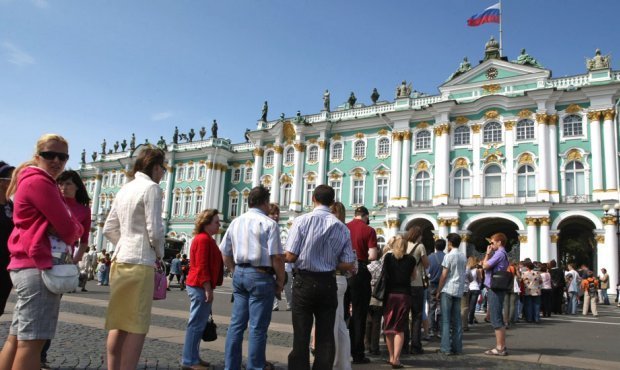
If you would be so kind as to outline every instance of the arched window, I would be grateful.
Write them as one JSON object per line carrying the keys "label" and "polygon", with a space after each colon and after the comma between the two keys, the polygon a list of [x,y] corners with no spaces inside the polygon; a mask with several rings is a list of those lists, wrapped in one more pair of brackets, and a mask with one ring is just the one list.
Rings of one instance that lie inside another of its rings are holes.
{"label": "arched window", "polygon": [[415,150],[421,150],[430,149],[431,147],[431,135],[430,131],[426,130],[421,130],[416,134],[415,145]]}
{"label": "arched window", "polygon": [[313,145],[309,147],[308,152],[308,162],[313,163],[319,162],[318,161],[318,159],[319,149],[317,145]]}
{"label": "arched window", "polygon": [[120,173],[118,178],[118,182],[119,186],[120,186],[124,185],[125,181],[125,177],[124,173]]}
{"label": "arched window", "polygon": [[343,156],[343,144],[341,143],[335,143],[332,145],[331,156],[331,160],[342,160]]}
{"label": "arched window", "polygon": [[116,186],[116,174],[114,173],[113,172],[110,176],[110,186]]}
{"label": "arched window", "polygon": [[233,171],[232,182],[235,183],[239,182],[241,178],[241,169],[239,168],[235,168],[237,169],[233,169]]}
{"label": "arched window", "polygon": [[571,161],[566,165],[565,169],[566,175],[565,180],[566,184],[566,195],[568,196],[585,195],[585,172],[584,167],[582,163],[578,161]]}
{"label": "arched window", "polygon": [[241,214],[247,212],[248,208],[248,197],[249,193],[245,193],[243,194],[242,205]]}
{"label": "arched window", "polygon": [[382,204],[386,205],[388,201],[388,197],[389,181],[387,177],[377,177],[376,180],[376,188],[375,193],[376,195],[375,204]]}
{"label": "arched window", "polygon": [[363,205],[364,203],[364,180],[363,178],[361,179],[354,179],[352,182],[352,187],[353,191],[352,198],[352,204],[355,205]]}
{"label": "arched window", "polygon": [[518,121],[516,128],[517,140],[527,140],[534,139],[534,121],[530,119],[525,119]]}
{"label": "arched window", "polygon": [[239,201],[238,194],[236,193],[230,195],[230,211],[229,213],[231,218],[233,218],[237,216],[238,214],[238,205]]}
{"label": "arched window", "polygon": [[563,120],[563,136],[567,137],[582,136],[583,134],[582,120],[581,116],[577,115],[567,115]]}
{"label": "arched window", "polygon": [[366,144],[363,140],[359,140],[355,142],[354,147],[354,157],[357,158],[364,158],[366,155]]}
{"label": "arched window", "polygon": [[500,122],[489,122],[484,126],[483,133],[483,143],[494,143],[502,141],[502,130]]}
{"label": "arched window", "polygon": [[282,190],[281,195],[282,199],[280,203],[283,207],[288,207],[290,203],[291,199],[291,196],[292,186],[290,183],[286,183],[282,188]]}
{"label": "arched window", "polygon": [[268,150],[265,155],[265,166],[268,167],[273,166],[274,162],[274,151],[272,150]]}
{"label": "arched window", "polygon": [[204,165],[200,165],[198,169],[198,180],[203,180],[205,178],[206,172],[206,166]]}
{"label": "arched window", "polygon": [[177,181],[183,181],[185,174],[185,168],[182,166],[178,167],[177,168]]}
{"label": "arched window", "polygon": [[195,171],[195,167],[192,165],[191,164],[188,168],[187,175],[187,179],[188,181],[192,181],[194,178]]}
{"label": "arched window", "polygon": [[292,164],[294,161],[294,147],[289,147],[286,149],[285,156],[285,163],[288,164]]}
{"label": "arched window", "polygon": [[523,165],[518,169],[517,178],[517,193],[518,197],[530,197],[535,196],[535,175],[534,168],[529,165]]}
{"label": "arched window", "polygon": [[179,216],[181,211],[181,194],[179,190],[178,192],[176,192],[174,196],[173,211],[173,216]]}
{"label": "arched window", "polygon": [[252,181],[253,173],[253,168],[251,167],[246,167],[245,170],[244,182],[250,182]]}
{"label": "arched window", "polygon": [[470,198],[471,194],[470,179],[470,172],[466,169],[459,169],[454,173],[454,178],[453,197],[456,199],[465,199]]}
{"label": "arched window", "polygon": [[203,198],[202,189],[198,188],[196,191],[195,207],[194,214],[197,214],[201,212],[202,208],[202,204]]}
{"label": "arched window", "polygon": [[470,128],[467,126],[462,125],[464,126],[458,126],[454,131],[454,145],[469,145],[470,143]]}
{"label": "arched window", "polygon": [[389,155],[390,147],[390,142],[388,138],[384,137],[380,138],[377,143],[377,155],[380,156],[385,156]]}
{"label": "arched window", "polygon": [[425,201],[429,201],[431,198],[431,185],[430,176],[427,171],[421,171],[416,175],[415,180],[415,201],[420,202]]}
{"label": "arched window", "polygon": [[381,235],[377,235],[377,247],[382,251],[386,244],[385,237]]}
{"label": "arched window", "polygon": [[107,187],[108,185],[109,177],[107,174],[103,176],[103,180],[102,183],[104,187]]}
{"label": "arched window", "polygon": [[184,203],[184,210],[183,214],[188,217],[191,211],[193,197],[193,193],[189,189],[185,192]]}
{"label": "arched window", "polygon": [[316,184],[315,180],[310,181],[309,179],[306,179],[305,183],[304,200],[304,206],[311,206],[312,204],[312,198],[315,187],[316,189]]}
{"label": "arched window", "polygon": [[334,189],[335,195],[335,201],[341,201],[341,196],[342,182],[340,178],[336,178],[338,179],[331,179],[329,182],[329,186],[330,186]]}
{"label": "arched window", "polygon": [[487,167],[484,173],[485,197],[494,198],[501,197],[501,168],[496,165],[492,165]]}

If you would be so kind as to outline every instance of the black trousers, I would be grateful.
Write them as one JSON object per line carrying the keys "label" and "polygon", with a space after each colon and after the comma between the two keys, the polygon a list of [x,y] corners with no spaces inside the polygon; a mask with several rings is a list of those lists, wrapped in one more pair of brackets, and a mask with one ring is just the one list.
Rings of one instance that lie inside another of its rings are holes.
{"label": "black trousers", "polygon": [[5,307],[12,288],[13,287],[9,272],[6,269],[7,265],[3,265],[0,269],[0,315],[4,314]]}
{"label": "black trousers", "polygon": [[[366,322],[369,308],[371,293],[371,285],[370,287],[371,276],[366,265],[360,263],[358,267],[358,273],[354,276],[348,279],[348,287],[350,302],[352,307],[352,311],[349,323],[349,330],[351,346],[351,354],[354,361],[359,360],[365,357],[365,349],[364,342],[366,326]],[[345,302],[345,307],[349,306]]]}
{"label": "black trousers", "polygon": [[412,300],[410,325],[405,335],[405,348],[410,340],[410,347],[412,352],[419,352],[423,351],[421,339],[422,318],[424,294],[424,287],[421,286],[411,287]]}
{"label": "black trousers", "polygon": [[331,274],[296,273],[293,281],[292,292],[294,304],[292,308],[292,321],[294,333],[293,348],[288,357],[288,368],[298,370],[310,370],[309,349],[310,337],[314,319],[316,319],[315,332],[315,354],[312,370],[332,369],[335,356],[335,346],[334,329],[337,304],[337,288],[335,275]]}
{"label": "black trousers", "polygon": [[559,287],[555,287],[557,288],[552,288],[551,297],[551,313],[558,314],[562,314],[563,292],[563,288]]}
{"label": "black trousers", "polygon": [[543,317],[550,317],[552,312],[551,307],[552,309],[552,289],[542,289],[541,292],[541,308],[543,313]]}

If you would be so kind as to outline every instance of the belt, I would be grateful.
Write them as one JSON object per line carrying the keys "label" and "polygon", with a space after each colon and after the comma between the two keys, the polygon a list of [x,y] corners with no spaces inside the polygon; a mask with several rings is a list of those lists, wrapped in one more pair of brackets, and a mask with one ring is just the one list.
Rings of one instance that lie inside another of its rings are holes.
{"label": "belt", "polygon": [[241,264],[236,264],[236,266],[243,267],[245,268],[248,267],[254,268],[256,271],[273,275],[275,274],[275,271],[273,267],[269,266],[254,266],[250,263],[239,263]]}
{"label": "belt", "polygon": [[336,270],[335,273],[335,275],[340,276],[345,276],[345,273],[339,270]]}
{"label": "belt", "polygon": [[330,271],[318,272],[306,270],[296,269],[295,268],[294,273],[303,276],[309,276],[322,277],[333,276],[337,273],[334,271]]}

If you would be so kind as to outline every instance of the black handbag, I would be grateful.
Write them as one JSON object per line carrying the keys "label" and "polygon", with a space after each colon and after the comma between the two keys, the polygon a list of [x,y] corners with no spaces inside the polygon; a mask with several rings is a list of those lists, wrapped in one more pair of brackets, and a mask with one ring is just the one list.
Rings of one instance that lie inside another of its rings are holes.
{"label": "black handbag", "polygon": [[[510,291],[514,289],[514,280],[513,274],[509,271],[503,270],[505,271],[496,271],[492,273],[491,280],[491,289],[498,291]],[[505,258],[507,257],[504,251]]]}
{"label": "black handbag", "polygon": [[202,340],[208,342],[217,340],[217,327],[213,320],[212,315],[210,315],[208,320],[207,320],[205,328],[202,335]]}
{"label": "black handbag", "polygon": [[[386,297],[387,283],[387,270],[385,264],[385,259],[384,261],[379,278],[372,292],[372,297],[382,302]],[[387,258],[387,254],[384,258]]]}

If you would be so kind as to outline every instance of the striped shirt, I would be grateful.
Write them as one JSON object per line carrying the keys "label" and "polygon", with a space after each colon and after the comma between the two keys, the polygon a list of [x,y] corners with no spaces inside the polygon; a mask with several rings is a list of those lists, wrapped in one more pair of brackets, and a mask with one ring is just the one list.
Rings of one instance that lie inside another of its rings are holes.
{"label": "striped shirt", "polygon": [[233,256],[235,264],[240,264],[249,263],[253,266],[272,266],[271,256],[283,254],[280,238],[279,225],[262,211],[256,208],[251,208],[246,212],[232,221],[223,238],[219,248],[223,256]]}
{"label": "striped shirt", "polygon": [[321,272],[334,271],[340,262],[353,263],[356,259],[352,247],[350,233],[346,225],[337,219],[326,206],[317,206],[313,211],[295,219],[289,233],[285,250],[298,256],[297,260],[293,266],[298,269],[315,272]]}

